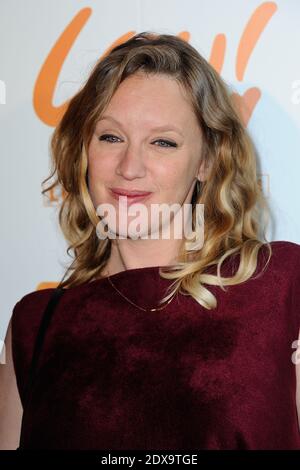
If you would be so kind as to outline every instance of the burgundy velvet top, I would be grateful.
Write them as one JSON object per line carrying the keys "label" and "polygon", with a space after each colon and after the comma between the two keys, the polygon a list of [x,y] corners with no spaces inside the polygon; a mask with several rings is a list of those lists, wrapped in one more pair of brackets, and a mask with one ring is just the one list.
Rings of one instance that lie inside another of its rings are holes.
{"label": "burgundy velvet top", "polygon": [[[124,300],[104,278],[67,289],[58,304],[47,330],[31,400],[24,414],[24,449],[141,449],[145,450],[224,449],[300,449],[300,435],[297,417],[295,364],[292,360],[300,325],[300,245],[286,241],[274,241],[273,255],[265,272],[259,277],[235,286],[227,286],[227,293],[217,286],[206,286],[217,296],[217,309],[207,310],[189,296],[180,294],[163,310],[149,313],[141,311]],[[12,318],[12,339],[13,357],[20,398],[24,401],[24,389],[39,323],[53,288],[28,293],[14,306]],[[126,270],[112,276],[113,284],[139,306],[155,306],[165,293],[165,289],[172,281],[159,278],[159,266]],[[226,261],[221,275],[232,275],[238,264],[239,256]],[[264,246],[259,253],[258,274],[266,259],[267,251]]]}

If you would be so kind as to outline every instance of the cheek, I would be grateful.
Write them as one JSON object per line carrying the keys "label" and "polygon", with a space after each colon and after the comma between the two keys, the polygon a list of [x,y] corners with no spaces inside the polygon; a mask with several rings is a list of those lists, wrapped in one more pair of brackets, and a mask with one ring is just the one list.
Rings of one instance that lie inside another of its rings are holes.
{"label": "cheek", "polygon": [[92,202],[96,208],[102,199],[103,186],[108,179],[111,173],[111,169],[109,167],[109,160],[104,158],[101,154],[101,157],[98,152],[94,143],[93,142],[89,145],[87,158],[88,162],[88,184],[89,192]]}
{"label": "cheek", "polygon": [[88,154],[88,169],[90,177],[91,183],[97,179],[99,181],[106,181],[109,176],[113,170],[113,160],[107,155],[100,153],[97,147],[97,143],[93,142],[89,145]]}
{"label": "cheek", "polygon": [[173,196],[176,194],[180,194],[185,191],[185,187],[189,184],[190,178],[190,172],[186,166],[181,165],[177,163],[175,164],[165,165],[160,167],[155,170],[155,178],[161,190],[169,191]]}

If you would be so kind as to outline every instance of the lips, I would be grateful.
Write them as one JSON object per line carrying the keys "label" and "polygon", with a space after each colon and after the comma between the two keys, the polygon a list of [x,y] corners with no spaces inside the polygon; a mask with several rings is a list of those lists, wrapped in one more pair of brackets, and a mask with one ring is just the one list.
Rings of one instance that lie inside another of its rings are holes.
{"label": "lips", "polygon": [[147,192],[136,190],[131,190],[133,191],[126,190],[119,188],[111,188],[111,191],[116,194],[129,197],[137,197],[146,196],[150,194],[151,194],[151,192]]}
{"label": "lips", "polygon": [[132,191],[130,191],[124,190],[120,188],[110,188],[110,192],[113,198],[119,201],[121,197],[127,197],[127,204],[129,205],[135,202],[141,202],[152,194],[151,192],[144,192],[136,190]]}

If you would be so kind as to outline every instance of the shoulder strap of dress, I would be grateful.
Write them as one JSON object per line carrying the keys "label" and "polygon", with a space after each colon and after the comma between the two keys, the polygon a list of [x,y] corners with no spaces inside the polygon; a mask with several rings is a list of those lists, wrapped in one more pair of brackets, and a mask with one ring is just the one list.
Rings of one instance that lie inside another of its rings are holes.
{"label": "shoulder strap of dress", "polygon": [[30,390],[33,384],[36,374],[37,366],[39,357],[42,350],[43,343],[46,333],[48,327],[52,316],[54,312],[55,308],[64,292],[65,292],[65,289],[61,287],[56,287],[51,295],[42,317],[42,318],[35,341],[33,353],[29,370],[28,380],[26,385],[25,392],[25,404],[29,394]]}

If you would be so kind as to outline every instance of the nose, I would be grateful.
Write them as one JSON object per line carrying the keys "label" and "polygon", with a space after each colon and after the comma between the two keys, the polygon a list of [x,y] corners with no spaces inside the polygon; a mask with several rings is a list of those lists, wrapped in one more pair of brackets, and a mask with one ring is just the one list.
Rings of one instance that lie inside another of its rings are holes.
{"label": "nose", "polygon": [[121,176],[129,180],[137,178],[141,178],[145,177],[146,173],[146,168],[143,159],[142,150],[129,145],[122,155],[116,169],[116,173]]}

